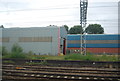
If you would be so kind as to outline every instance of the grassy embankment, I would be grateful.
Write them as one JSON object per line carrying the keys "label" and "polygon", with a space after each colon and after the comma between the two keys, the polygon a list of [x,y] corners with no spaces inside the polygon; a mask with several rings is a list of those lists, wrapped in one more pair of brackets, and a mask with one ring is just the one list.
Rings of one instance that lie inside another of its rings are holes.
{"label": "grassy embankment", "polygon": [[87,53],[87,55],[75,54],[68,54],[63,56],[62,54],[62,56],[58,56],[44,55],[35,55],[31,52],[33,51],[27,52],[29,53],[24,53],[22,48],[17,44],[14,44],[12,48],[11,47],[11,52],[8,52],[5,47],[2,47],[0,47],[0,49],[3,48],[0,51],[1,52],[2,52],[3,59],[4,58],[9,58],[24,59],[37,59],[52,60],[73,60],[88,61],[120,61],[120,57],[119,59],[117,55],[109,55],[105,54],[101,55],[98,55]]}
{"label": "grassy embankment", "polygon": [[62,56],[58,56],[44,55],[40,55],[26,54],[17,54],[19,55],[15,54],[12,54],[8,55],[2,57],[4,58],[16,58],[20,59],[18,58],[27,59],[36,59],[51,60],[73,60],[88,61],[120,61],[120,60],[117,55],[104,55],[106,54],[101,55],[97,55],[89,54],[85,55],[77,54],[71,54]]}

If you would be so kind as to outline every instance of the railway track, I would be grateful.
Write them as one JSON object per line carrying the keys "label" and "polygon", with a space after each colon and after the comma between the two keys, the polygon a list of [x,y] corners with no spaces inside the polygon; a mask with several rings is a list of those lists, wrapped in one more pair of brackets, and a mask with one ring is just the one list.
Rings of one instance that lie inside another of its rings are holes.
{"label": "railway track", "polygon": [[90,67],[94,68],[92,67],[97,68],[120,68],[119,63],[120,65],[120,62],[111,62],[97,61],[75,61],[61,60],[37,60],[23,59],[4,59],[3,58],[3,63],[6,64],[8,63],[4,63],[4,61],[11,61],[15,63],[12,63],[18,65],[18,64],[22,65],[26,65],[26,63],[38,63],[45,62],[48,64],[45,64],[49,66],[64,67]]}
{"label": "railway track", "polygon": [[104,68],[99,69],[101,68],[81,68],[65,67],[53,67],[43,66],[45,67],[41,66],[25,66],[9,65],[3,65],[3,77],[7,77],[6,76],[10,78],[11,77],[15,79],[15,77],[24,77],[24,79],[34,78],[35,79],[42,79],[40,78],[49,79],[47,78],[52,79],[59,79],[74,80],[99,80],[108,81],[106,80],[111,81],[120,81],[119,77],[120,77],[119,73],[120,71],[118,69],[112,68],[113,69],[108,68],[102,69]]}

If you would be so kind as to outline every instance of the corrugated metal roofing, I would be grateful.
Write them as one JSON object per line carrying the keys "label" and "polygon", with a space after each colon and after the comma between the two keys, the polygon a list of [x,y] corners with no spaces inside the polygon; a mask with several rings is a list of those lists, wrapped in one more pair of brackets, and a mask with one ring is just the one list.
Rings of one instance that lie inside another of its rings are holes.
{"label": "corrugated metal roofing", "polygon": [[[102,35],[98,34],[93,34],[91,35],[86,35],[87,44],[86,45],[87,48],[119,48],[120,46],[119,42],[113,42],[116,40],[120,40],[120,34],[100,34]],[[80,43],[75,43],[69,42],[70,41],[74,41],[72,42],[79,41],[81,40],[81,36],[79,35],[68,35],[67,39],[68,41],[68,43],[68,45],[67,43],[68,48],[73,48],[71,47],[75,48],[79,48],[80,47]],[[99,41],[99,43],[89,43],[89,41]],[[108,41],[111,41],[113,43],[104,43]]]}
{"label": "corrugated metal roofing", "polygon": [[[106,35],[102,34],[104,35],[86,35],[86,40],[120,40],[120,35],[116,34],[117,35],[112,34],[114,35],[110,34]],[[68,35],[67,40],[81,40],[81,39],[80,35]]]}
{"label": "corrugated metal roofing", "polygon": [[[86,48],[120,48],[120,44],[86,44]],[[68,44],[67,47],[70,48],[80,48],[81,47],[80,44]]]}

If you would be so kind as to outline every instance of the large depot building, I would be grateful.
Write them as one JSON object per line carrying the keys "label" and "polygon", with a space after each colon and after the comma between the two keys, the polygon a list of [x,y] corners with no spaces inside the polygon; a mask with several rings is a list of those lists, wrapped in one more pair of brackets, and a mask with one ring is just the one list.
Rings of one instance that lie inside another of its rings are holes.
{"label": "large depot building", "polygon": [[57,55],[61,53],[65,54],[66,48],[66,41],[67,33],[64,27],[50,26],[46,26],[48,27],[39,27],[23,28],[1,28],[0,30],[2,30],[2,34],[1,36],[3,37],[0,37],[0,41],[2,42],[2,46],[3,46],[10,52],[13,45],[17,43],[18,45],[22,47],[24,52],[28,52],[31,51],[35,54],[40,55],[46,54],[47,55]]}

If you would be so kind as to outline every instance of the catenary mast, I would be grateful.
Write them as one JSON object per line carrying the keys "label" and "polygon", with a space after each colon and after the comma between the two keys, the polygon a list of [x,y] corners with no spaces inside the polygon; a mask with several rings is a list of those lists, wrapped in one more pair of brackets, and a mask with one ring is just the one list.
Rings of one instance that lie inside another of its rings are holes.
{"label": "catenary mast", "polygon": [[83,32],[81,34],[81,54],[86,55],[86,36],[85,38],[86,33],[85,30],[86,26],[87,22],[86,24],[87,20],[86,21],[87,17],[87,12],[88,0],[80,0],[80,25],[82,26],[83,30]]}

